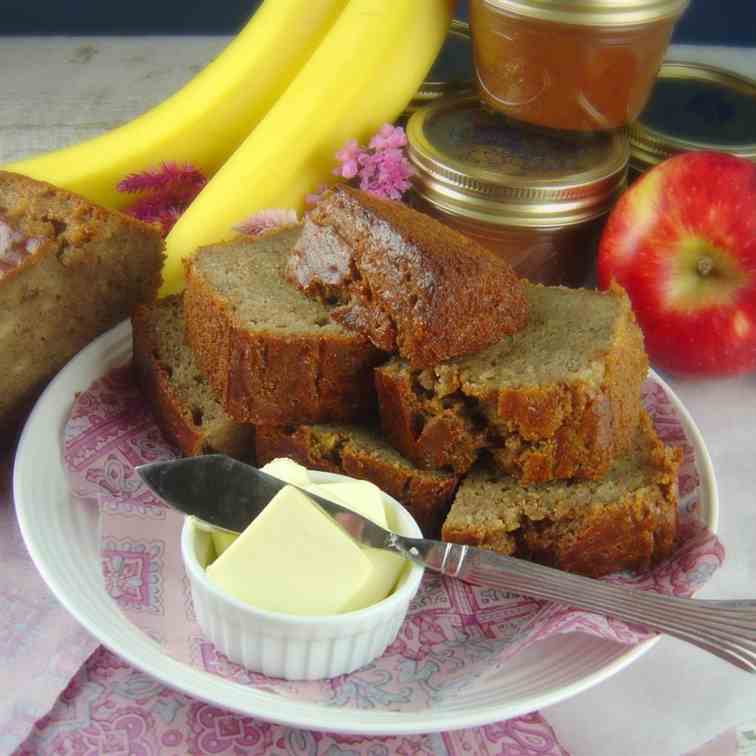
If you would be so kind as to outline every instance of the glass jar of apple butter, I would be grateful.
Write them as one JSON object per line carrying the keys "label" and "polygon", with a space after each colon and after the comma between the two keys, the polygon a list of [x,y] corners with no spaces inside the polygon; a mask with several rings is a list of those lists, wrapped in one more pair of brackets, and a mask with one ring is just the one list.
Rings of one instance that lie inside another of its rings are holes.
{"label": "glass jar of apple butter", "polygon": [[504,0],[470,0],[470,19],[477,83],[481,98],[490,107],[518,120],[552,129],[582,131],[610,130],[622,127],[636,119],[646,102],[667,48],[675,23],[687,6],[687,0]]}
{"label": "glass jar of apple butter", "polygon": [[627,138],[622,132],[568,135],[526,127],[482,108],[475,95],[442,99],[414,113],[408,124],[409,157],[414,167],[412,204],[484,245],[508,261],[519,274],[535,282],[576,286],[584,284],[594,262],[596,243],[607,214],[625,185],[628,156]]}

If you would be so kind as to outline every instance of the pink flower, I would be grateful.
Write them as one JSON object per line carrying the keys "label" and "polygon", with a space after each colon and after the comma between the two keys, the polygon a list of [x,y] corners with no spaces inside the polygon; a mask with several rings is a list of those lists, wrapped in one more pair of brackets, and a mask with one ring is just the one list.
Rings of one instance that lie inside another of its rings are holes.
{"label": "pink flower", "polygon": [[347,142],[335,155],[340,164],[333,172],[334,174],[350,180],[356,176],[359,170],[359,162],[361,150],[356,140],[352,139]]}
{"label": "pink flower", "polygon": [[410,187],[409,178],[412,174],[412,167],[401,149],[391,147],[369,155],[363,160],[363,169],[360,174],[360,188],[376,196],[399,200]]}
{"label": "pink flower", "polygon": [[[348,142],[335,154],[339,164],[332,172],[352,185],[380,198],[399,200],[410,187],[409,179],[413,171],[406,154],[407,137],[403,129],[386,123],[373,137],[366,148],[360,147],[354,138]],[[318,193],[308,196],[307,203],[313,206],[319,200],[322,189],[318,189]]]}
{"label": "pink flower", "polygon": [[256,237],[270,230],[278,228],[298,224],[298,217],[296,211],[289,209],[267,209],[256,212],[234,226],[234,230],[244,235],[252,237]]}
{"label": "pink flower", "polygon": [[125,213],[145,222],[159,225],[165,237],[181,215],[206,184],[206,178],[199,170],[189,164],[180,164],[173,162],[165,162],[160,165],[137,173],[129,174],[117,184],[117,191],[126,193],[142,195],[124,210]]}
{"label": "pink flower", "polygon": [[381,150],[389,148],[401,148],[406,146],[407,140],[405,132],[402,127],[395,127],[389,124],[385,124],[370,141],[369,148],[376,150]]}

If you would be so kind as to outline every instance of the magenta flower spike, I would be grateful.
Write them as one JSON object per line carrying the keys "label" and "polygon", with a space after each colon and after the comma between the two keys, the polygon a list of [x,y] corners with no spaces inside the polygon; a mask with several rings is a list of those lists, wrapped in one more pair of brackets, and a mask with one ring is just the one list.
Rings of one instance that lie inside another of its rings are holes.
{"label": "magenta flower spike", "polygon": [[140,195],[133,203],[124,209],[125,213],[142,221],[160,226],[162,234],[166,236],[181,215],[188,207],[207,182],[206,178],[195,166],[167,161],[158,166],[128,175],[116,185],[119,192]]}

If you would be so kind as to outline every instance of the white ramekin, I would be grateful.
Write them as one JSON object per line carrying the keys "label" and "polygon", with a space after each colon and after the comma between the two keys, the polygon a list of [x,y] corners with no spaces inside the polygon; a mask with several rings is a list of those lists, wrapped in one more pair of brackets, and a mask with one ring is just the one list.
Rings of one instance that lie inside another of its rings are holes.
{"label": "white ramekin", "polygon": [[[417,592],[424,570],[418,564],[408,563],[393,593],[373,606],[342,614],[313,617],[304,617],[257,609],[226,594],[208,580],[202,561],[210,535],[197,527],[193,518],[187,516],[182,530],[181,543],[183,561],[189,578],[196,618],[206,637],[228,658],[250,670],[269,676],[293,680],[312,680],[329,678],[354,671],[379,657],[394,640],[405,617],[411,600]],[[415,520],[400,503],[383,492],[394,530],[402,535],[421,538],[422,534]],[[322,483],[349,480],[345,475],[308,471],[313,482]]]}

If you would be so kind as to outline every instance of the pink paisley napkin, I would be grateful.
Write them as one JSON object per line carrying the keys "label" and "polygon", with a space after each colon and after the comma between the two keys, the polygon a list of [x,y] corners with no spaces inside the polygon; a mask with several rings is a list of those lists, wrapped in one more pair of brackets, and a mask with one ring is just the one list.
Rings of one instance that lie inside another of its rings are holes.
{"label": "pink paisley napkin", "polygon": [[[65,461],[75,493],[99,501],[101,514],[101,554],[106,587],[130,620],[163,645],[164,651],[182,661],[231,680],[285,696],[350,709],[379,706],[393,710],[417,710],[439,702],[500,669],[512,655],[549,636],[576,631],[624,644],[633,644],[648,636],[645,630],[594,614],[427,575],[395,643],[374,663],[350,675],[323,682],[293,683],[257,675],[229,662],[205,640],[195,620],[179,550],[180,517],[163,506],[141,483],[133,469],[135,464],[176,455],[161,436],[126,367],[98,381],[76,401],[65,434]],[[723,549],[716,537],[698,523],[698,477],[692,451],[673,408],[661,387],[650,380],[644,387],[643,399],[663,439],[682,446],[686,454],[680,477],[682,526],[681,540],[674,557],[644,576],[616,575],[611,580],[674,595],[689,595],[706,581],[723,560]]]}
{"label": "pink paisley napkin", "polygon": [[27,553],[16,520],[11,493],[11,455],[0,461],[0,588],[0,663],[2,692],[0,696],[0,753],[11,753],[27,736],[35,722],[49,711],[72,677],[97,647],[97,643],[66,611],[53,596],[36,570]]}
{"label": "pink paisley napkin", "polygon": [[51,756],[61,754],[76,756],[198,756],[222,754],[237,756],[398,756],[570,756],[559,744],[552,729],[538,713],[479,728],[439,734],[371,738],[310,732],[267,723],[222,710],[169,689],[101,648],[90,659],[72,681],[51,713],[39,722],[16,756]]}

